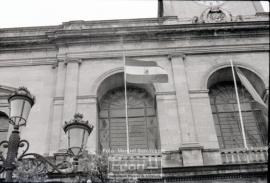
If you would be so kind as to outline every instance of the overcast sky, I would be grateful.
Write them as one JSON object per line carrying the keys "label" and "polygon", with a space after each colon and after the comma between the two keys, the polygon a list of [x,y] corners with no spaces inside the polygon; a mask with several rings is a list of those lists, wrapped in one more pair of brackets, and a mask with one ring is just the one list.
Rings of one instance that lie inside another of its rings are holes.
{"label": "overcast sky", "polygon": [[[17,27],[35,26],[54,25],[58,25],[64,22],[75,20],[100,20],[117,19],[140,18],[157,17],[157,0],[0,0],[0,28]],[[269,11],[269,5],[268,1],[264,1],[263,4],[266,11]]]}

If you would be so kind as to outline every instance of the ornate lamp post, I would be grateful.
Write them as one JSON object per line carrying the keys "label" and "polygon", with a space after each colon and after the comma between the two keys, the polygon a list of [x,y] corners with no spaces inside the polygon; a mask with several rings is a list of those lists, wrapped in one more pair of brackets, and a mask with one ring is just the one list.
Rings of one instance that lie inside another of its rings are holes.
{"label": "ornate lamp post", "polygon": [[28,144],[29,143],[25,140],[20,140],[19,129],[20,126],[25,126],[31,109],[34,104],[35,99],[26,88],[21,87],[17,90],[8,98],[11,108],[10,114],[9,123],[13,125],[14,128],[9,138],[9,141],[4,141],[0,143],[0,144],[4,144],[8,146],[7,156],[5,161],[4,162],[4,167],[6,171],[6,182],[10,182],[12,181],[12,177],[13,171],[15,168],[15,158],[17,157],[18,153],[18,148],[24,146],[24,143]]}
{"label": "ornate lamp post", "polygon": [[[4,148],[8,148],[6,158],[3,157],[2,152],[0,152],[0,160],[3,164],[0,168],[0,173],[6,170],[6,182],[12,182],[13,180],[12,176],[13,172],[16,168],[15,164],[17,160],[22,160],[23,157],[29,156],[33,156],[35,160],[41,161],[44,165],[48,164],[51,168],[59,173],[64,173],[58,167],[60,165],[55,165],[41,155],[34,153],[26,153],[29,148],[29,142],[26,140],[21,140],[19,133],[19,128],[26,125],[29,114],[32,107],[35,101],[35,97],[24,87],[21,87],[13,93],[8,99],[11,109],[9,118],[4,112],[0,112],[0,120],[3,120],[12,124],[14,128],[9,138],[9,141],[4,141],[0,142],[0,146],[3,146]],[[64,128],[64,132],[68,134],[68,155],[72,156],[74,160],[73,166],[73,171],[77,171],[78,159],[79,155],[81,154],[87,142],[88,137],[93,130],[93,126],[86,121],[82,121],[83,115],[81,114],[75,114],[73,119],[65,123]],[[21,155],[18,158],[18,149],[21,147],[25,147]],[[62,162],[63,164],[67,162]]]}

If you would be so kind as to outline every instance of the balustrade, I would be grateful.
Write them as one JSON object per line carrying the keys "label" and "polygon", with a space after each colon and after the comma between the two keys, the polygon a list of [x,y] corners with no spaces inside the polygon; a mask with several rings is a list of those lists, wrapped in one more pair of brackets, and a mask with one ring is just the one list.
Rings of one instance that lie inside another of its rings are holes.
{"label": "balustrade", "polygon": [[268,160],[268,147],[253,147],[255,148],[245,149],[231,149],[221,150],[221,155],[223,164],[233,164],[250,163],[267,162]]}

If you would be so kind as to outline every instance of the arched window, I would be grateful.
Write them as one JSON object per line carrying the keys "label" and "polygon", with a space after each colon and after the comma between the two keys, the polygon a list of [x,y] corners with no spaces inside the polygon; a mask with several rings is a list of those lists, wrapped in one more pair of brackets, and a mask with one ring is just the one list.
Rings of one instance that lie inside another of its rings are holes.
{"label": "arched window", "polygon": [[[11,91],[8,90],[0,87],[0,111],[8,115],[9,115],[9,111],[10,111],[8,100],[7,100],[9,95]],[[7,121],[0,120],[0,141],[8,139],[7,138],[7,136],[9,127],[9,123],[7,123]]]}
{"label": "arched window", "polygon": [[[154,99],[148,92],[141,88],[129,87],[128,86],[127,91],[129,131],[129,138],[130,150],[134,152],[141,149],[146,150],[155,150],[160,148],[158,128],[156,116],[155,103]],[[119,153],[125,151],[127,147],[126,125],[125,118],[125,106],[124,87],[119,87],[108,91],[101,99],[99,103],[99,147],[100,151],[107,151]]]}
{"label": "arched window", "polygon": [[[210,82],[209,89],[209,94],[213,117],[215,123],[216,131],[219,143],[220,148],[224,149],[235,148],[240,148],[244,147],[243,139],[237,104],[235,89],[234,84],[232,79],[231,68],[226,68],[218,71],[211,76],[209,80],[208,85]],[[246,89],[241,83],[239,79],[237,79],[238,91],[240,102],[244,126],[247,143],[248,147],[256,147],[263,146],[267,145],[267,131],[265,118],[263,117],[263,113],[258,106],[256,101],[252,97]],[[260,85],[259,79],[253,74],[253,76],[250,71],[244,70],[245,73],[249,73],[253,80],[256,81],[256,85]]]}

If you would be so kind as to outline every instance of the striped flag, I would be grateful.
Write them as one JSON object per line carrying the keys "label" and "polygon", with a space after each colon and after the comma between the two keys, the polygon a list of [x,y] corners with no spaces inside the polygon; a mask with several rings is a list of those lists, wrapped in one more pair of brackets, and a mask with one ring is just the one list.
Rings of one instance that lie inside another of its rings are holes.
{"label": "striped flag", "polygon": [[257,103],[258,104],[257,107],[258,107],[263,111],[264,115],[268,116],[268,109],[267,105],[266,105],[261,97],[257,92],[253,86],[250,82],[246,77],[242,71],[237,66],[233,66],[235,67],[235,70],[242,84],[247,90],[253,98]]}
{"label": "striped flag", "polygon": [[127,59],[125,63],[125,67],[126,81],[130,83],[167,83],[168,81],[168,75],[166,71],[164,69],[157,65],[157,63],[153,61],[143,61],[131,59]]}

